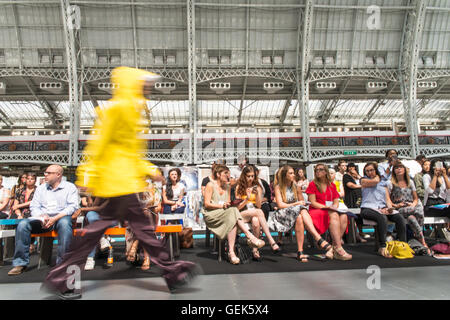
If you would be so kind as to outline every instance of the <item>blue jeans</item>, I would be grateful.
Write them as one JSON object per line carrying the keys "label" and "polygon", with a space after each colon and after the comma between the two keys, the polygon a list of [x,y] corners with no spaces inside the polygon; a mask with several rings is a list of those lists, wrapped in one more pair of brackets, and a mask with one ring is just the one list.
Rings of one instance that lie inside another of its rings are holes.
{"label": "blue jeans", "polygon": [[58,241],[57,258],[56,263],[59,264],[63,256],[68,250],[72,240],[73,235],[72,222],[71,216],[65,216],[60,219],[49,229],[44,229],[41,224],[41,221],[37,220],[24,219],[20,221],[16,229],[15,250],[13,261],[13,266],[27,266],[29,263],[29,251],[31,240],[31,234],[43,233],[55,230],[58,234]]}
{"label": "blue jeans", "polygon": [[[95,222],[96,221],[100,220],[100,217],[98,213],[94,211],[89,211],[88,213],[87,211],[86,217],[87,219],[89,224],[91,224]],[[95,248],[89,253],[88,258],[94,258],[95,256],[97,247],[93,247]],[[110,226],[113,227],[118,224],[115,222]]]}

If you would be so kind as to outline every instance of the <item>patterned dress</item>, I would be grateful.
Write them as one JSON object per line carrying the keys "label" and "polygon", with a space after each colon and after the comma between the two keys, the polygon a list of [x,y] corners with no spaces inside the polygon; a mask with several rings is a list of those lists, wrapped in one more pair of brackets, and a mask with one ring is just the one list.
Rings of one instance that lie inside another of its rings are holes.
{"label": "patterned dress", "polygon": [[[405,219],[407,219],[408,223],[413,230],[416,235],[420,237],[422,233],[422,229],[424,221],[424,209],[422,204],[420,199],[415,207],[410,206],[398,209],[399,213],[402,214]],[[407,202],[412,203],[414,198],[413,197],[413,191],[416,191],[414,184],[411,180],[410,182],[411,186],[403,188],[393,185],[390,181],[387,185],[389,192],[391,200],[395,205],[402,202],[406,203]],[[414,216],[416,218],[411,220],[410,216]]]}
{"label": "patterned dress", "polygon": [[[294,227],[296,220],[302,209],[308,209],[304,206],[300,205],[290,207],[286,208],[277,210],[274,214],[269,217],[268,223],[269,229],[278,232],[288,232]],[[292,203],[296,202],[295,196],[292,188],[288,187],[286,191],[286,203]]]}

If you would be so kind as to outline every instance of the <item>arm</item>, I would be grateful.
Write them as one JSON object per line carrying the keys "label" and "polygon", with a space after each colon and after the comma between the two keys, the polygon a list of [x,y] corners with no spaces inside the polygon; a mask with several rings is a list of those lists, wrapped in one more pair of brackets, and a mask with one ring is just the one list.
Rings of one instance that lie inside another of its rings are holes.
{"label": "arm", "polygon": [[297,187],[297,198],[299,202],[303,205],[305,205],[306,204],[303,195],[302,187],[298,186]]}
{"label": "arm", "polygon": [[377,185],[380,181],[380,177],[378,176],[376,176],[376,177],[372,179],[366,178],[362,178],[361,181],[361,187],[363,188],[367,188],[376,187]]}
{"label": "arm", "polygon": [[327,209],[328,207],[324,205],[319,203],[316,199],[316,195],[314,194],[308,194],[308,199],[311,204],[312,207],[318,209]]}
{"label": "arm", "polygon": [[414,207],[418,204],[418,196],[416,191],[412,191],[413,198],[413,202],[412,202],[411,206]]}
{"label": "arm", "polygon": [[262,190],[258,185],[256,195],[256,201],[255,206],[260,209],[262,204]]}
{"label": "arm", "polygon": [[162,195],[163,199],[163,203],[168,205],[172,205],[171,206],[176,204],[176,202],[168,199],[166,195],[166,188],[168,187],[164,188],[163,187]]}
{"label": "arm", "polygon": [[[247,193],[247,198],[242,201],[237,207],[237,208],[240,212],[248,203],[249,196]],[[235,198],[238,199],[242,199],[238,191],[239,189],[239,184],[235,189]]]}
{"label": "arm", "polygon": [[353,189],[360,189],[361,187],[361,185],[358,185],[352,182],[347,182],[346,185],[348,188]]}
{"label": "arm", "polygon": [[10,197],[9,196],[4,198],[2,203],[0,205],[0,211],[3,211],[7,206],[10,201]]}
{"label": "arm", "polygon": [[386,194],[386,203],[388,208],[396,208],[396,205],[393,205],[392,201],[391,201],[389,189],[386,186],[385,190]]}

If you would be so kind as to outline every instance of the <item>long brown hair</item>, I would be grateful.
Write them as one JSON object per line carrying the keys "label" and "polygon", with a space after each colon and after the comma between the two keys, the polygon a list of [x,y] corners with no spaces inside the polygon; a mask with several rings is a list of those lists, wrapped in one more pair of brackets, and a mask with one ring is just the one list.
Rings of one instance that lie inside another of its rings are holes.
{"label": "long brown hair", "polygon": [[[252,165],[248,165],[244,167],[240,176],[237,183],[238,187],[238,193],[241,197],[246,195],[246,189],[250,187],[257,186],[259,185],[258,182],[255,169]],[[247,186],[247,179],[246,174],[253,172],[254,176],[254,179],[251,186]]]}
{"label": "long brown hair", "polygon": [[410,187],[411,182],[410,179],[408,172],[408,170],[404,164],[399,161],[393,164],[392,172],[391,181],[392,184],[398,187],[398,181],[397,177],[395,173],[395,169],[400,168],[404,168],[404,180],[406,181],[407,187]]}
{"label": "long brown hair", "polygon": [[321,191],[320,187],[319,186],[320,182],[317,177],[316,172],[316,170],[318,166],[322,166],[325,168],[326,176],[325,175],[326,184],[327,186],[331,185],[332,181],[328,166],[327,165],[322,163],[318,163],[314,168],[314,180],[313,180],[318,190]]}
{"label": "long brown hair", "polygon": [[274,182],[274,186],[277,185],[279,186],[283,202],[286,202],[286,191],[289,186],[293,191],[296,202],[298,199],[297,191],[296,186],[295,179],[290,183],[287,178],[287,174],[290,169],[294,170],[293,169],[290,165],[285,165],[277,171],[275,177]]}

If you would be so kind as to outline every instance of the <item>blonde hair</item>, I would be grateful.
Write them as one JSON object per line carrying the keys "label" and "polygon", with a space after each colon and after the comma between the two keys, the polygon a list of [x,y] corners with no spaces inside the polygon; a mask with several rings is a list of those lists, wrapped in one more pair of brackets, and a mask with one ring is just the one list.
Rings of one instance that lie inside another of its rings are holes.
{"label": "blonde hair", "polygon": [[326,172],[325,181],[326,179],[326,184],[327,186],[332,184],[331,176],[329,170],[328,166],[322,163],[318,163],[314,168],[314,180],[313,180],[318,190],[320,191],[319,185],[320,183],[315,172],[317,167],[319,166],[323,166]]}
{"label": "blonde hair", "polygon": [[293,190],[294,196],[297,202],[298,198],[295,181],[290,182],[290,186],[289,182],[286,178],[287,173],[290,169],[294,170],[293,169],[290,165],[285,165],[277,171],[275,177],[274,181],[274,185],[278,185],[279,186],[283,202],[286,202],[286,191],[289,186]]}

